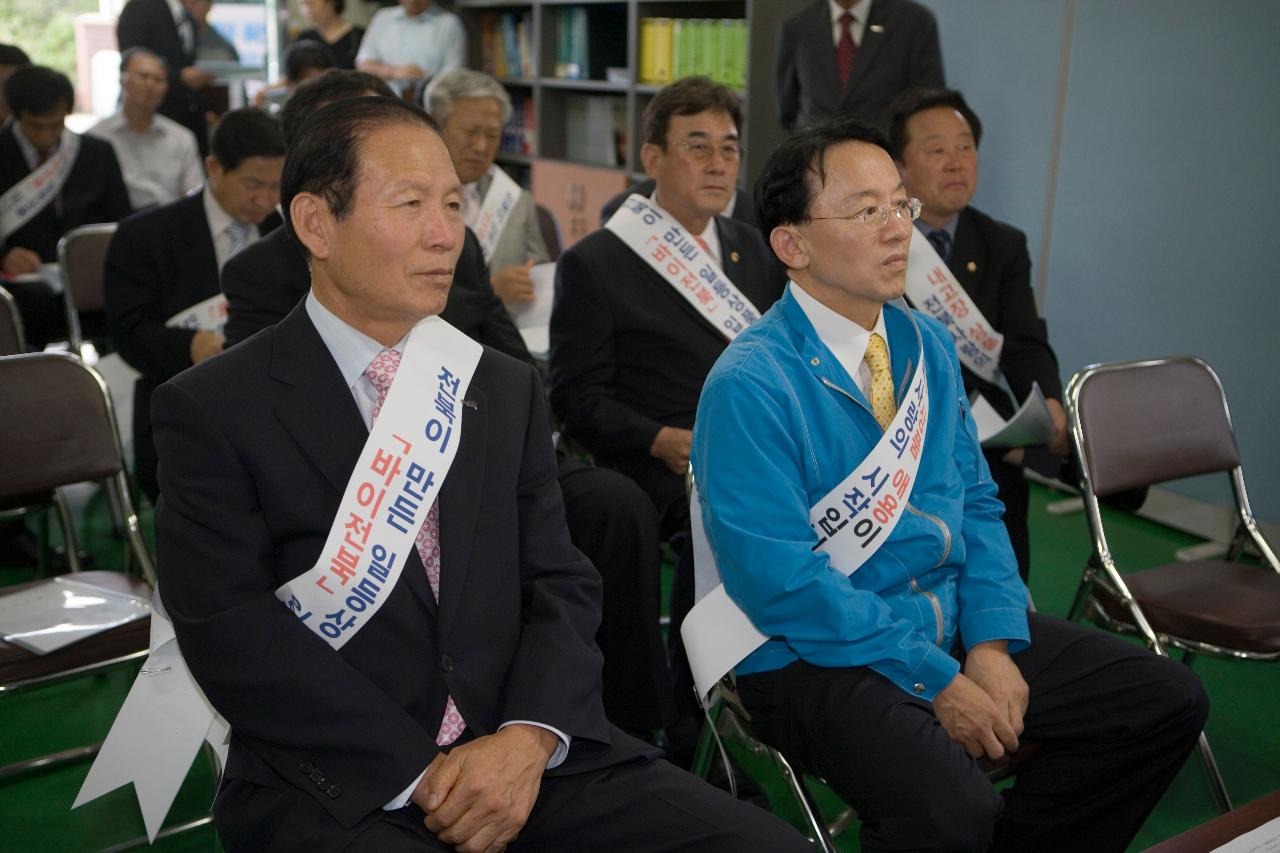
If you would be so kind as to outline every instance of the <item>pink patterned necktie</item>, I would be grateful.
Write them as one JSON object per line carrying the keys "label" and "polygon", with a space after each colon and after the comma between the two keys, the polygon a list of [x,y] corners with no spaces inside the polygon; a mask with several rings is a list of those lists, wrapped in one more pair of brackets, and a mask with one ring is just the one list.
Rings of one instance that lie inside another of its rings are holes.
{"label": "pink patterned necktie", "polygon": [[[418,553],[425,568],[429,584],[435,599],[439,601],[440,569],[440,549],[438,504],[434,501],[417,535],[415,543]],[[377,399],[372,413],[371,424],[379,415],[400,364],[402,354],[394,349],[384,349],[363,372],[377,391]],[[453,698],[449,695],[436,743],[439,747],[452,744],[465,730],[466,724],[455,704]]]}
{"label": "pink patterned necktie", "polygon": [[853,15],[846,11],[837,19],[840,26],[840,34],[836,48],[837,68],[842,89],[847,87],[858,48],[852,37],[851,27],[855,19]]}

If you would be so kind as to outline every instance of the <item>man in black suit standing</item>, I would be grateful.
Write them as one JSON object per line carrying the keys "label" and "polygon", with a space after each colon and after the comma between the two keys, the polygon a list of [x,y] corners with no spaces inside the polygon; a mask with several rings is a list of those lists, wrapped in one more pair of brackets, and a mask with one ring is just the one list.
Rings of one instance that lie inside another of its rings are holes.
{"label": "man in black suit standing", "polygon": [[[132,210],[118,161],[109,143],[65,129],[65,119],[73,107],[74,91],[69,78],[51,68],[29,65],[16,69],[4,82],[5,97],[15,117],[0,129],[0,270],[9,278],[36,273],[42,264],[57,261],[57,243],[66,232],[86,224],[115,222],[129,215]],[[61,300],[46,283],[37,281],[10,281],[5,284],[18,301],[30,346],[38,350],[63,328]]]}
{"label": "man in black suit standing", "polygon": [[114,343],[122,358],[141,373],[135,387],[133,430],[136,474],[145,492],[153,501],[157,498],[156,459],[149,417],[151,394],[157,386],[179,372],[222,351],[225,304],[219,285],[219,272],[226,261],[280,223],[275,212],[285,151],[278,121],[257,109],[245,109],[227,113],[213,131],[212,154],[205,161],[208,178],[202,191],[168,205],[138,213],[121,223],[108,251],[104,275],[104,298],[108,325]]}
{"label": "man in black suit standing", "polygon": [[462,242],[461,189],[446,148],[425,114],[394,98],[357,98],[327,105],[309,118],[290,150],[281,192],[289,227],[310,256],[312,291],[282,323],[160,387],[154,407],[163,496],[156,514],[161,591],[195,681],[232,727],[228,764],[213,813],[227,850],[336,849],[395,851],[606,849],[803,850],[805,842],[770,816],[678,772],[643,745],[610,728],[600,705],[599,654],[591,640],[598,620],[599,578],[568,540],[540,387],[534,369],[468,340],[440,320]]}
{"label": "man in black suit standing", "polygon": [[[992,218],[969,205],[978,182],[978,147],[982,132],[981,122],[957,90],[913,90],[903,93],[889,109],[890,148],[908,193],[925,203],[915,226],[925,235],[989,325],[1005,337],[998,365],[1014,396],[965,367],[962,372],[967,393],[980,393],[1002,417],[1009,418],[1038,381],[1055,427],[1047,451],[1061,458],[1069,452],[1067,422],[1062,403],[1062,387],[1056,356],[1048,342],[1046,324],[1038,313],[1030,283],[1031,264],[1024,232]],[[1004,518],[1024,582],[1029,573],[1028,488],[1022,470],[1027,455],[1043,448],[987,449],[985,456],[1005,507]]]}
{"label": "man in black suit standing", "polygon": [[933,88],[945,85],[937,25],[931,10],[912,0],[815,0],[785,20],[778,34],[774,68],[775,113],[785,129],[793,130],[834,115],[855,115],[874,124],[881,121],[890,102],[898,93],[910,87]]}
{"label": "man in black suit standing", "polygon": [[[664,539],[687,528],[689,517],[684,481],[697,402],[705,376],[730,339],[712,312],[728,315],[730,307],[718,307],[713,294],[702,301],[703,311],[693,305],[683,286],[667,279],[612,228],[623,207],[607,227],[587,236],[565,252],[557,263],[555,305],[551,319],[550,398],[567,434],[592,453],[597,463],[615,468],[635,480],[651,496],[661,516]],[[642,156],[646,172],[657,183],[649,204],[698,248],[758,313],[767,310],[780,294],[787,278],[756,229],[720,215],[735,188],[740,160],[741,106],[731,89],[695,76],[670,85],[656,95],[645,110]]]}
{"label": "man in black suit standing", "polygon": [[209,71],[195,67],[196,22],[180,0],[129,0],[123,8],[117,22],[117,38],[119,50],[123,52],[133,47],[145,47],[165,60],[169,77],[167,94],[159,109],[161,114],[187,127],[195,134],[201,155],[208,154],[209,134],[197,92],[214,79]]}

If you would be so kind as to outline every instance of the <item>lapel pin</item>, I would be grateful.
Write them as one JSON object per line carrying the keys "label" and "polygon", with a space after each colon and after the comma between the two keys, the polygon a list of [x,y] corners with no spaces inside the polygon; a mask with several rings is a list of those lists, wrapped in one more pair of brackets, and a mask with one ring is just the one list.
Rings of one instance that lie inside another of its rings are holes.
{"label": "lapel pin", "polygon": [[973,273],[977,271],[977,266],[974,261],[970,261],[966,264],[966,268],[968,272]]}
{"label": "lapel pin", "polygon": [[880,34],[884,32],[884,26],[877,24],[873,24],[869,26],[871,32]]}
{"label": "lapel pin", "polygon": [[463,403],[464,406],[478,411],[478,407],[476,402],[472,400],[464,400]]}
{"label": "lapel pin", "polygon": [[739,261],[740,257],[738,251],[730,251],[730,260],[735,263]]}

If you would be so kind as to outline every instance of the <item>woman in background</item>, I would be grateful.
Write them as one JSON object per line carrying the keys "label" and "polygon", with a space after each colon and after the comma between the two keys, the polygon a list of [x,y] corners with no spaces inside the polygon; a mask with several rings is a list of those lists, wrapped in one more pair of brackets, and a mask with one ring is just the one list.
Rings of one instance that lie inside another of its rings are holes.
{"label": "woman in background", "polygon": [[311,39],[325,44],[333,54],[335,67],[343,69],[354,69],[356,55],[365,29],[352,24],[341,17],[345,7],[345,0],[298,0],[298,8],[313,26],[299,34],[297,40]]}

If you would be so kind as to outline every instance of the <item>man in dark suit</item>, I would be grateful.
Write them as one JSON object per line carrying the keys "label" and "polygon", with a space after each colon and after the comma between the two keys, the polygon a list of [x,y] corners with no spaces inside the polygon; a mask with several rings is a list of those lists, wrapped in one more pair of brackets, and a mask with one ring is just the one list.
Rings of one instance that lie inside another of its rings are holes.
{"label": "man in dark suit", "polygon": [[945,84],[937,26],[932,12],[912,0],[815,0],[785,20],[778,34],[774,68],[775,113],[785,129],[792,130],[835,115],[855,115],[873,123],[880,123],[890,102],[900,92],[911,87],[941,87]]}
{"label": "man in dark suit", "polygon": [[[752,227],[758,228],[753,194],[749,188],[736,186],[729,202],[720,214],[729,217]],[[622,192],[613,196],[602,206],[600,223],[603,227],[631,194],[638,194],[647,198],[652,196],[656,183],[651,177],[632,185]]]}
{"label": "man in dark suit", "polygon": [[[658,621],[660,610],[660,575],[656,513],[646,495],[634,483],[618,473],[583,463],[557,450],[558,481],[564,498],[571,539],[601,573],[604,584],[603,618],[596,639],[604,655],[603,700],[609,719],[628,731],[647,737],[675,721],[675,705]],[[285,229],[278,229],[229,260],[222,272],[222,287],[228,301],[227,346],[235,344],[283,320],[310,290],[310,275],[305,257]],[[464,242],[441,318],[477,342],[531,365],[533,360],[513,322],[491,286],[479,242],[469,228],[464,230]],[[324,104],[353,97],[392,94],[386,82],[364,72],[336,70],[300,85],[280,115],[286,144],[290,146],[304,120]]]}
{"label": "man in dark suit", "polygon": [[[891,151],[908,192],[925,203],[916,227],[928,238],[979,311],[1005,339],[998,367],[1013,394],[965,369],[961,371],[968,394],[980,393],[1002,417],[1009,418],[1038,381],[1055,426],[1047,451],[1061,458],[1069,452],[1066,416],[1061,402],[1062,388],[1056,356],[1048,342],[1046,324],[1038,313],[1030,283],[1031,264],[1024,232],[981,213],[969,204],[978,184],[977,152],[983,125],[959,92],[952,90],[913,90],[904,93],[893,103],[889,117]],[[1041,448],[992,449],[984,452],[1006,510],[1004,517],[1023,580],[1029,573],[1028,490],[1022,469],[1027,457]]]}
{"label": "man in dark suit", "polygon": [[145,47],[165,60],[169,77],[167,94],[159,109],[161,114],[189,128],[196,136],[201,155],[208,154],[209,134],[197,92],[214,79],[209,71],[195,67],[196,23],[179,0],[129,0],[122,9],[117,24],[118,49],[123,52],[133,47]]}
{"label": "man in dark suit", "polygon": [[157,498],[156,461],[149,415],[153,389],[177,373],[222,351],[224,341],[221,331],[208,322],[174,322],[178,314],[220,295],[219,271],[228,259],[280,223],[275,211],[284,159],[284,145],[277,120],[260,111],[246,108],[227,113],[214,130],[212,154],[204,161],[209,177],[202,191],[172,204],[144,211],[122,222],[108,250],[104,275],[105,307],[112,340],[123,358],[142,374],[135,385],[133,430],[136,474],[144,490],[153,501]]}
{"label": "man in dark suit", "polygon": [[677,772],[643,745],[610,728],[600,705],[599,654],[591,640],[598,620],[598,577],[568,540],[538,379],[531,367],[483,348],[458,406],[456,455],[414,546],[403,549],[400,572],[345,644],[329,644],[275,595],[282,583],[308,582],[336,517],[371,429],[395,412],[397,363],[406,339],[440,345],[451,337],[438,323],[420,323],[443,308],[461,243],[460,188],[446,148],[424,113],[394,98],[358,98],[330,104],[309,118],[291,149],[281,189],[289,226],[311,258],[312,290],[306,301],[277,326],[176,378],[157,391],[154,408],[164,498],[156,511],[161,590],[185,658],[203,691],[232,727],[229,760],[213,813],[227,850],[316,849],[475,851],[631,848],[800,850],[805,842],[771,817]]}
{"label": "man in dark suit", "polygon": [[[41,264],[57,261],[57,243],[65,233],[84,224],[116,222],[132,212],[118,161],[109,143],[65,130],[65,119],[72,109],[75,94],[68,77],[52,69],[29,65],[16,69],[4,82],[5,97],[15,117],[0,129],[0,209],[7,211],[0,221],[0,270],[9,278],[37,272]],[[61,299],[44,282],[10,281],[5,286],[14,294],[22,314],[29,345],[38,351],[64,327]],[[27,215],[11,215],[7,210],[18,205],[19,186],[40,168],[54,170],[46,187],[57,187],[43,205],[27,207]],[[78,148],[69,166],[56,165],[65,145]]]}
{"label": "man in dark suit", "polygon": [[[635,480],[651,496],[662,518],[664,538],[688,527],[688,505],[684,482],[695,409],[705,375],[728,342],[726,337],[610,229],[601,229],[575,244],[557,261],[555,305],[551,319],[550,398],[567,434],[592,453],[597,463],[613,467]],[[787,279],[757,230],[720,215],[735,187],[739,163],[740,105],[731,90],[696,76],[672,84],[657,94],[646,109],[643,154],[646,172],[657,182],[652,201],[701,242],[728,279],[763,313],[778,297]]]}

